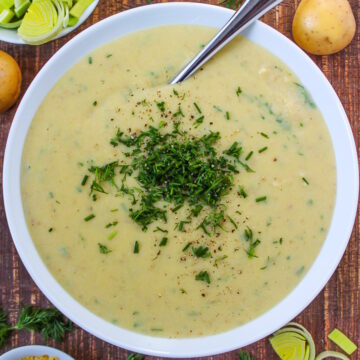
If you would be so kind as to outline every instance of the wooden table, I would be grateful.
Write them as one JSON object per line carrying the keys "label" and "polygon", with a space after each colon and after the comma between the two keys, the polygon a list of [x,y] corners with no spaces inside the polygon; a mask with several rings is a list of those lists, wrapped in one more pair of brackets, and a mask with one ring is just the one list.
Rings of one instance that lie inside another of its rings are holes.
{"label": "wooden table", "polygon": [[[355,227],[347,250],[337,270],[325,288],[304,312],[294,319],[307,327],[316,339],[316,345],[319,350],[336,348],[327,338],[327,334],[336,326],[360,345],[360,268],[359,217],[357,217]],[[47,306],[49,302],[33,282],[23,265],[12,242],[5,215],[1,191],[0,214],[0,284],[1,306],[9,312],[11,321],[16,321],[20,304],[34,304],[38,306]],[[336,55],[313,58],[334,87],[342,102],[348,115],[359,151],[360,130],[360,37],[358,31],[350,46]],[[102,19],[135,6],[144,5],[147,1],[101,0],[92,16],[77,30],[65,37],[41,46],[23,46],[7,44],[0,41],[0,49],[10,53],[18,62],[23,73],[22,95],[38,72],[51,56],[77,33]],[[126,359],[128,352],[99,340],[80,328],[76,328],[72,333],[68,335],[63,343],[48,343],[68,353],[78,360]],[[282,5],[265,16],[263,20],[290,38],[292,18],[299,0],[285,0]],[[42,344],[41,336],[20,332],[11,337],[4,347],[0,349],[0,354],[14,347],[30,344]],[[0,115],[0,140],[1,166],[9,128],[16,110],[16,105],[9,112]],[[245,348],[253,355],[254,359],[262,359],[266,360],[277,359],[266,339]],[[360,0],[350,0],[355,17],[359,20]],[[217,359],[238,359],[237,351],[213,357]],[[352,359],[360,359],[360,350],[352,355]],[[206,2],[218,3],[214,0]]]}

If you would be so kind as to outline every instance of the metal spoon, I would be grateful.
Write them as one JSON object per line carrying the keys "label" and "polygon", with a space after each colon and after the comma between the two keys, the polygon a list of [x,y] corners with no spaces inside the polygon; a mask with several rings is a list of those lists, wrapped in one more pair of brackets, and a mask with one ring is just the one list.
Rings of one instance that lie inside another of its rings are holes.
{"label": "metal spoon", "polygon": [[175,84],[184,81],[201,67],[206,62],[213,56],[239,33],[271,9],[283,1],[281,0],[247,0],[242,6],[230,19],[224,26],[206,46],[170,81],[170,84]]}

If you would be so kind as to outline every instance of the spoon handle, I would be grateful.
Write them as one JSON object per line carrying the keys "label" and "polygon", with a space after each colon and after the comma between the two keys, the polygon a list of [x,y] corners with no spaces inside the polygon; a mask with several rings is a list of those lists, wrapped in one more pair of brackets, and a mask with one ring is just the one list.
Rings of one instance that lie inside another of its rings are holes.
{"label": "spoon handle", "polygon": [[264,14],[281,2],[283,0],[246,0],[239,10],[235,13],[219,32],[215,36],[171,81],[170,84],[175,84],[183,81],[190,76],[239,33]]}

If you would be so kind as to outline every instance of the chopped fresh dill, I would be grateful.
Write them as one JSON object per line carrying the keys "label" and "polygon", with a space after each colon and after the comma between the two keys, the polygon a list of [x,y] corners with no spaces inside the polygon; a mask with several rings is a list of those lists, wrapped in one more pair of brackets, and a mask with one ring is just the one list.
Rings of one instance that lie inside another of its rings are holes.
{"label": "chopped fresh dill", "polygon": [[234,157],[238,162],[242,153],[242,147],[238,145],[238,143],[236,140],[231,146],[230,148],[224,151],[224,155],[225,154],[229,156]]}
{"label": "chopped fresh dill", "polygon": [[200,246],[196,248],[194,247],[191,248],[192,252],[192,253],[195,257],[202,258],[207,258],[211,256],[210,251],[209,253],[209,248],[201,245]]}
{"label": "chopped fresh dill", "polygon": [[250,151],[247,155],[245,159],[247,161],[250,159],[253,154],[253,151]]}
{"label": "chopped fresh dill", "polygon": [[88,222],[89,221],[93,219],[94,217],[95,219],[95,215],[94,214],[90,214],[84,218],[84,221]]}
{"label": "chopped fresh dill", "polygon": [[257,257],[255,254],[255,250],[258,245],[260,244],[260,240],[258,239],[255,240],[254,237],[253,232],[248,226],[244,231],[245,240],[249,243],[248,251],[247,249],[246,252],[249,258]]}
{"label": "chopped fresh dill", "polygon": [[226,259],[227,258],[229,257],[227,255],[223,255],[221,256],[216,258],[214,262],[214,266],[217,267],[218,267],[218,263]]}
{"label": "chopped fresh dill", "polygon": [[236,95],[239,96],[241,95],[242,91],[241,87],[239,85],[238,88],[236,90]]}
{"label": "chopped fresh dill", "polygon": [[112,240],[117,234],[117,231],[113,231],[113,232],[109,234],[108,239],[108,240]]}
{"label": "chopped fresh dill", "polygon": [[262,153],[266,151],[268,148],[267,146],[264,147],[258,150],[258,153]]}
{"label": "chopped fresh dill", "polygon": [[196,273],[195,280],[199,281],[203,281],[207,283],[208,284],[210,284],[211,280],[210,282],[210,277],[207,271],[200,271],[197,275]]}
{"label": "chopped fresh dill", "polygon": [[110,228],[112,226],[116,226],[118,223],[118,221],[114,221],[114,222],[109,223],[104,227],[106,228]]}
{"label": "chopped fresh dill", "polygon": [[173,88],[173,92],[175,96],[178,96],[179,95],[178,91],[177,91],[174,89]]}
{"label": "chopped fresh dill", "polygon": [[99,250],[101,254],[108,254],[113,250],[108,249],[107,246],[104,245],[100,243],[98,243]]}
{"label": "chopped fresh dill", "polygon": [[157,231],[164,233],[168,233],[168,230],[165,229],[165,230],[161,228],[158,226],[152,231],[154,232],[159,232]]}
{"label": "chopped fresh dill", "polygon": [[139,253],[139,242],[137,241],[135,241],[133,251],[134,255],[135,254]]}
{"label": "chopped fresh dill", "polygon": [[173,114],[173,118],[174,117],[180,116],[183,117],[185,116],[182,111],[181,107],[179,104],[177,112]]}
{"label": "chopped fresh dill", "polygon": [[165,102],[163,101],[161,102],[156,102],[156,104],[158,108],[161,112],[164,112],[165,110]]}
{"label": "chopped fresh dill", "polygon": [[178,227],[179,231],[180,231],[182,232],[184,228],[185,223],[186,224],[190,224],[191,222],[189,221],[183,220],[179,222]]}
{"label": "chopped fresh dill", "polygon": [[192,244],[192,242],[188,242],[184,247],[182,250],[184,253]]}
{"label": "chopped fresh dill", "polygon": [[204,119],[204,115],[201,116],[194,121],[194,127],[196,128],[201,124],[202,124]]}
{"label": "chopped fresh dill", "polygon": [[239,189],[239,195],[244,198],[248,198],[246,197],[248,196],[243,187],[240,186]]}
{"label": "chopped fresh dill", "polygon": [[309,184],[308,180],[304,177],[302,177],[303,182],[307,185],[309,185]]}
{"label": "chopped fresh dill", "polygon": [[167,237],[163,237],[160,242],[159,246],[162,247],[166,245],[168,240],[168,238]]}
{"label": "chopped fresh dill", "polygon": [[98,102],[95,100],[92,105],[95,107],[97,106]]}
{"label": "chopped fresh dill", "polygon": [[89,177],[90,176],[86,175],[83,177],[83,179],[81,183],[82,186],[86,185],[86,183]]}
{"label": "chopped fresh dill", "polygon": [[233,225],[235,229],[238,229],[238,226],[234,220],[229,216],[226,217],[228,217],[230,221]]}
{"label": "chopped fresh dill", "polygon": [[201,113],[202,115],[202,112],[200,108],[196,102],[193,103],[193,104],[196,109],[200,115]]}
{"label": "chopped fresh dill", "polygon": [[257,204],[259,202],[263,202],[267,200],[267,196],[264,196],[256,198],[255,202],[256,200]]}
{"label": "chopped fresh dill", "polygon": [[201,228],[204,232],[206,235],[210,236],[211,232],[215,233],[217,228],[223,229],[223,227],[222,226],[225,220],[224,210],[220,210],[218,213],[215,209],[214,211],[210,212],[203,220],[198,226],[197,229]]}

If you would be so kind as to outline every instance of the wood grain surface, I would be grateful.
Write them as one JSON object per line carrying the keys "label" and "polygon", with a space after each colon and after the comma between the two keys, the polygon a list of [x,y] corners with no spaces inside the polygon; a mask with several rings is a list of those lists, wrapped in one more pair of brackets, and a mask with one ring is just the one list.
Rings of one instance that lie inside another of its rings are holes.
{"label": "wood grain surface", "polygon": [[[314,336],[318,350],[337,348],[327,338],[327,334],[335,327],[340,329],[360,345],[360,268],[359,215],[358,217],[346,252],[338,268],[324,289],[316,298],[295,320],[307,327]],[[23,265],[14,247],[8,227],[3,204],[2,191],[0,192],[0,288],[1,306],[10,313],[11,322],[16,321],[20,304],[33,304],[37,306],[51,305],[32,280]],[[330,81],[341,100],[348,115],[359,152],[360,128],[360,80],[360,38],[358,30],[351,44],[343,51],[332,56],[312,57]],[[52,55],[76,34],[93,24],[111,15],[136,6],[145,5],[147,1],[109,0],[101,0],[94,12],[80,28],[65,37],[41,46],[24,46],[8,44],[0,41],[0,49],[10,53],[18,62],[22,71],[23,79],[21,95],[25,92],[31,81]],[[75,328],[62,343],[49,342],[49,346],[54,346],[68,353],[77,360],[126,359],[129,353],[125,350],[110,345],[96,338],[80,328]],[[282,4],[261,19],[291,39],[291,23],[298,0],[285,0]],[[41,336],[22,332],[13,335],[0,350],[0,354],[14,347],[32,344],[43,344]],[[0,115],[0,134],[1,170],[7,136],[17,105],[9,111]],[[278,359],[265,339],[245,348],[256,359]],[[360,0],[349,0],[358,23],[360,11]],[[231,353],[210,357],[216,359],[238,359],[237,350]],[[360,359],[360,350],[352,354],[352,359]],[[216,1],[205,1],[217,4]]]}

